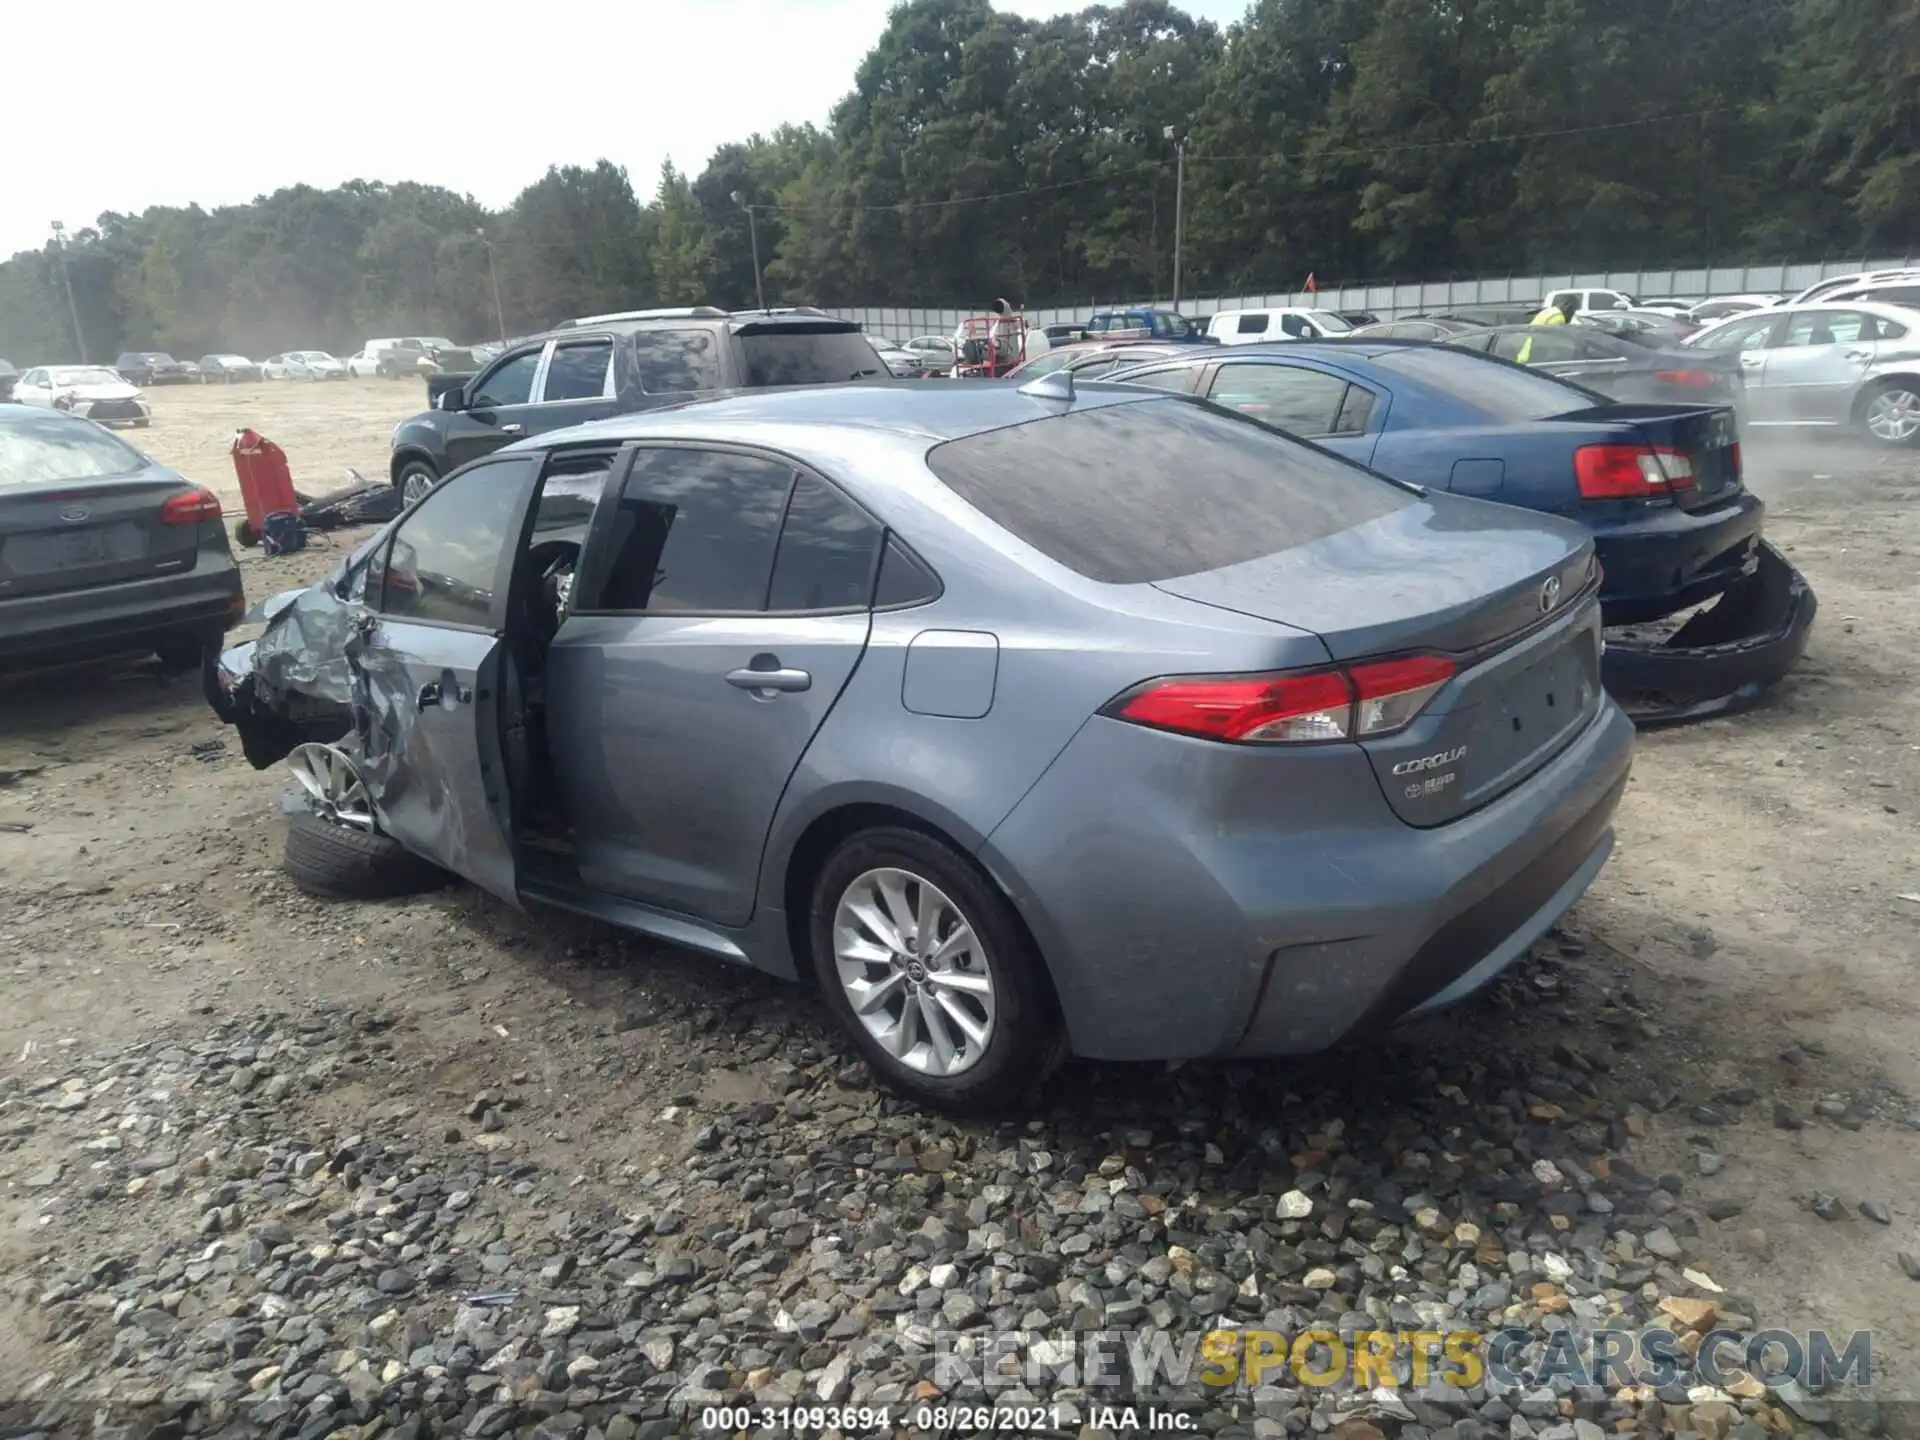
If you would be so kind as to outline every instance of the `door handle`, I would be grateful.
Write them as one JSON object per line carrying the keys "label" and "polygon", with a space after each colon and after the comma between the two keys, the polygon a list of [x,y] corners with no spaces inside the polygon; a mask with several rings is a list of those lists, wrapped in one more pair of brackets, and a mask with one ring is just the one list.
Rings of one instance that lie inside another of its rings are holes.
{"label": "door handle", "polygon": [[1857,349],[1849,349],[1844,352],[1845,358],[1853,360],[1867,360],[1871,358],[1873,352]]}
{"label": "door handle", "polygon": [[811,674],[803,670],[784,668],[765,669],[741,668],[729,672],[725,678],[730,685],[768,697],[778,693],[804,692],[811,688]]}
{"label": "door handle", "polygon": [[500,425],[499,432],[503,435],[513,437],[520,437],[526,435],[526,428],[524,424],[512,422]]}

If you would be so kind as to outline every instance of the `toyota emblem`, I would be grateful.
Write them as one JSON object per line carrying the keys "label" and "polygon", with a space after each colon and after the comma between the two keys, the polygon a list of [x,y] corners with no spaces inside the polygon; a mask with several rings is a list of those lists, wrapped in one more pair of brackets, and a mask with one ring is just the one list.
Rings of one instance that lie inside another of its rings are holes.
{"label": "toyota emblem", "polygon": [[1541,587],[1539,594],[1539,607],[1542,614],[1549,613],[1558,603],[1562,587],[1559,576],[1548,577]]}
{"label": "toyota emblem", "polygon": [[78,504],[61,509],[59,518],[65,523],[79,523],[87,519],[89,515],[88,509]]}

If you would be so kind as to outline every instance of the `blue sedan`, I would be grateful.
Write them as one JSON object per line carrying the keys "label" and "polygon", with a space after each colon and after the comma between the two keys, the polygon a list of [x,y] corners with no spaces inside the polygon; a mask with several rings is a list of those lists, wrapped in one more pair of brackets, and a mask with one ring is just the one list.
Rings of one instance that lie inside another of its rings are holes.
{"label": "blue sedan", "polygon": [[1440,346],[1362,339],[1239,347],[1136,367],[1110,378],[1206,397],[1400,480],[1577,519],[1592,531],[1606,578],[1601,600],[1608,625],[1655,620],[1721,594],[1758,562],[1764,506],[1744,487],[1734,415],[1725,407],[1622,403],[1495,358]]}

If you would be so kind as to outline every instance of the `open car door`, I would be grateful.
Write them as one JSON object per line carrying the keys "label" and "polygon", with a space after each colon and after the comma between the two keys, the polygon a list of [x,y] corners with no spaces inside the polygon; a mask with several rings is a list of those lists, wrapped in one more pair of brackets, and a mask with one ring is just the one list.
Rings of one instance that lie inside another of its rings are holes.
{"label": "open car door", "polygon": [[397,524],[383,551],[374,556],[356,637],[349,647],[362,738],[363,776],[382,828],[409,849],[510,902],[519,904],[510,777],[502,755],[503,733],[519,723],[523,689],[509,630],[521,544],[540,476],[541,456],[516,454],[487,459],[447,478]]}

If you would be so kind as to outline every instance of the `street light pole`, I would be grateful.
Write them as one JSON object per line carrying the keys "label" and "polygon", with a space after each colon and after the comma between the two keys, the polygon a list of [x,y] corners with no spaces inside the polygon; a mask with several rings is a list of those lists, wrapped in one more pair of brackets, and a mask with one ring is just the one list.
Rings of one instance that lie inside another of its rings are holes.
{"label": "street light pole", "polygon": [[754,274],[757,308],[765,311],[767,307],[765,301],[760,261],[757,243],[757,227],[754,207],[746,202],[741,192],[733,191],[730,197],[734,203],[746,211],[749,220],[751,249]]}
{"label": "street light pole", "polygon": [[1163,131],[1164,137],[1175,139],[1176,157],[1176,210],[1174,224],[1174,248],[1172,298],[1172,307],[1177,311],[1180,301],[1182,284],[1184,169],[1185,136],[1175,136],[1175,127],[1169,126]]}
{"label": "street light pole", "polygon": [[87,363],[86,349],[66,259],[63,221],[51,221],[54,242],[80,364]]}
{"label": "street light pole", "polygon": [[499,339],[502,346],[507,342],[504,321],[493,242],[487,238],[482,227],[475,231],[481,240],[486,250]]}

